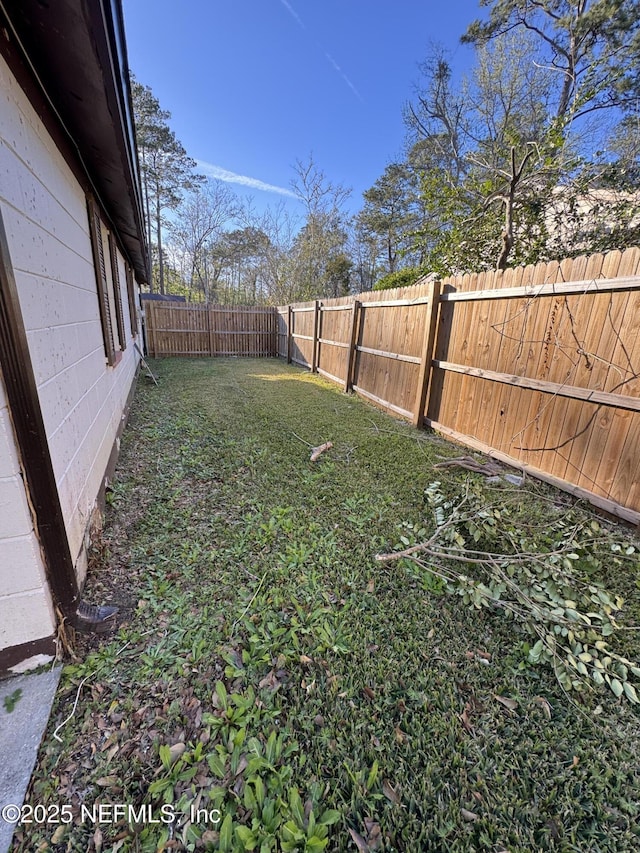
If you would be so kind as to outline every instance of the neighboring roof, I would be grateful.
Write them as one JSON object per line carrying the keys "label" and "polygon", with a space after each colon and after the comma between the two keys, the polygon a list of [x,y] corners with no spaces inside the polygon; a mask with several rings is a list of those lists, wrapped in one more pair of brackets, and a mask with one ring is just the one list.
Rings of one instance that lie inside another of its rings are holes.
{"label": "neighboring roof", "polygon": [[186,298],[184,296],[169,294],[145,293],[140,293],[140,300],[161,301],[182,302],[186,302]]}
{"label": "neighboring roof", "polygon": [[14,70],[18,60],[25,64],[66,133],[92,188],[102,205],[129,258],[139,282],[149,281],[149,264],[143,219],[121,0],[0,0],[0,24],[4,17],[9,25],[0,39],[0,50]]}

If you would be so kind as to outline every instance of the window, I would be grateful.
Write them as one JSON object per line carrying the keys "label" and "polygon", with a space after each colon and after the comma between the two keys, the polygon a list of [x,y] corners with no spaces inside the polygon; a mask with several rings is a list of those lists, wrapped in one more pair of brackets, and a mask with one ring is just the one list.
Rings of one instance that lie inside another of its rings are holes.
{"label": "window", "polygon": [[[126,339],[118,263],[118,254],[115,239],[103,223],[97,204],[92,197],[87,197],[89,226],[92,249],[105,354],[108,365],[115,366],[121,358],[121,353],[126,347]],[[109,251],[109,265],[107,265],[105,257],[105,236]]]}
{"label": "window", "polygon": [[121,351],[126,348],[126,337],[124,327],[122,296],[121,292],[117,249],[114,237],[111,233],[108,233],[108,241],[111,263],[111,277],[114,296],[113,304],[115,308],[116,320],[116,324]]}

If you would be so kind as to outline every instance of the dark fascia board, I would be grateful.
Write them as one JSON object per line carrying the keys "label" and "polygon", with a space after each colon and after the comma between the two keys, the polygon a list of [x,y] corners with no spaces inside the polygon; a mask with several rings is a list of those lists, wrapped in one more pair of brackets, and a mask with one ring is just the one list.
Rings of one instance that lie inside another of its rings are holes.
{"label": "dark fascia board", "polygon": [[16,74],[16,59],[20,57],[23,79],[25,66],[41,90],[47,109],[34,105],[49,128],[53,117],[59,126],[53,136],[59,137],[61,127],[92,189],[119,239],[140,283],[149,281],[149,259],[143,223],[142,207],[121,0],[0,0],[0,11],[4,12],[7,24],[0,40],[0,49]]}
{"label": "dark fascia board", "polygon": [[79,589],[70,550],[43,418],[25,329],[2,215],[0,210],[0,373],[3,381],[34,518],[34,526],[44,554],[47,579],[55,602],[65,617],[72,618],[79,600]]}

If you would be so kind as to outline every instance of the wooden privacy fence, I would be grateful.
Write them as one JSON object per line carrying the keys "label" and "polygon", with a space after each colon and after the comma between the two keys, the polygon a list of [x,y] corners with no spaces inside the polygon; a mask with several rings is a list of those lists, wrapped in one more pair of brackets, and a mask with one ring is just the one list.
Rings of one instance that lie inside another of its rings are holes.
{"label": "wooden privacy fence", "polygon": [[387,294],[367,293],[357,297],[305,303],[279,308],[278,354],[289,361],[305,366],[342,385],[345,391],[354,390],[362,396],[421,425],[434,340],[436,313],[431,309],[439,291],[439,282],[431,282],[427,285],[395,290],[393,294],[401,294],[398,298],[388,298]]}
{"label": "wooden privacy fence", "polygon": [[176,356],[223,356],[274,357],[276,350],[276,331],[277,315],[274,308],[226,307],[184,303],[173,303],[145,300],[145,324],[148,354],[153,357]]}
{"label": "wooden privacy fence", "polygon": [[630,250],[423,283],[402,289],[286,306],[278,309],[277,355],[306,367],[421,426],[425,424],[462,443],[529,472],[636,524],[640,521],[640,249]]}

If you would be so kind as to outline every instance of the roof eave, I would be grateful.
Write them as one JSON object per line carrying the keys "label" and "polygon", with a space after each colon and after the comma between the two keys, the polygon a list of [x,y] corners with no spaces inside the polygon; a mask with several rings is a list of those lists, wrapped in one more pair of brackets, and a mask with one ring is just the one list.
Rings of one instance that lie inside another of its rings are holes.
{"label": "roof eave", "polygon": [[97,197],[133,268],[138,282],[149,280],[149,258],[144,229],[121,0],[58,0],[54,3],[43,3],[38,0],[0,0],[0,7],[10,23],[10,36],[17,40],[24,58],[78,160],[89,186]]}

